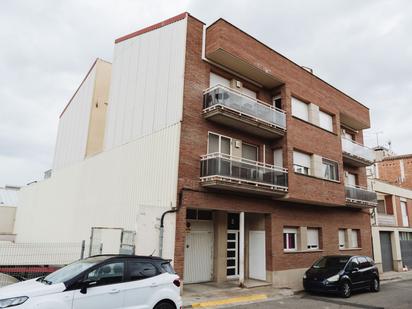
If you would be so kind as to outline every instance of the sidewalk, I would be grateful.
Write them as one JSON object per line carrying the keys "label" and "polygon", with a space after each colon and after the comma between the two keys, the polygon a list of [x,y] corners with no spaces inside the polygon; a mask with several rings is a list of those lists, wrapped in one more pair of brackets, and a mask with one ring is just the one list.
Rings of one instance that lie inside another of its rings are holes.
{"label": "sidewalk", "polygon": [[183,289],[183,308],[206,308],[238,305],[270,300],[280,299],[294,294],[292,290],[288,289],[279,289],[273,288],[270,284],[264,283],[249,282],[249,288],[241,288],[237,286],[237,281],[232,281],[219,284],[215,283],[191,284],[185,285]]}
{"label": "sidewalk", "polygon": [[389,282],[405,280],[412,280],[412,269],[411,271],[399,272],[387,272],[380,274],[380,279],[382,284],[388,283]]}

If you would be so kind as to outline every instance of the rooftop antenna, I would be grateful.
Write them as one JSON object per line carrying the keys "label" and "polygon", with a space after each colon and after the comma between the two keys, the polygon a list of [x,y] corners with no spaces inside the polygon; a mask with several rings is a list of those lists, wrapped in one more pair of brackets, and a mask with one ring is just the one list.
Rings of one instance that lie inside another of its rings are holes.
{"label": "rooftop antenna", "polygon": [[379,146],[379,135],[384,133],[382,132],[384,131],[376,131],[378,132],[373,132],[371,133],[376,135],[376,142],[378,148]]}

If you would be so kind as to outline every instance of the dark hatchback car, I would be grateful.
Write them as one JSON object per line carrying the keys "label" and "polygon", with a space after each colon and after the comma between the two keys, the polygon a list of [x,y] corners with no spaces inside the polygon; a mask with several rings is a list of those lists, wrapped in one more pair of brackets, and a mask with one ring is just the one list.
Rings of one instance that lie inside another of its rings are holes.
{"label": "dark hatchback car", "polygon": [[314,263],[305,273],[303,279],[303,284],[305,291],[312,292],[316,292],[335,293],[339,294],[343,297],[350,297],[353,290],[368,289],[374,292],[378,292],[380,287],[379,274],[378,270],[374,262],[370,257],[360,256],[337,255],[335,256],[324,256]]}

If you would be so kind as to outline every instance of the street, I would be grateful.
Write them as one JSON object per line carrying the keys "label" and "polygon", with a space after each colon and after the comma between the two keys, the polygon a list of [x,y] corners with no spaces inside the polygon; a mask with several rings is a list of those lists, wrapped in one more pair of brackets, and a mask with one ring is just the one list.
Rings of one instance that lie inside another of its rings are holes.
{"label": "street", "polygon": [[236,308],[245,308],[261,309],[272,308],[289,309],[300,308],[309,309],[313,308],[320,309],[333,309],[337,308],[342,309],[362,308],[367,309],[395,309],[402,308],[406,309],[412,308],[412,280],[403,281],[388,283],[381,286],[381,291],[378,293],[371,293],[367,291],[355,292],[350,299],[341,298],[337,296],[312,294],[303,293],[289,298],[245,305],[240,306],[236,306]]}

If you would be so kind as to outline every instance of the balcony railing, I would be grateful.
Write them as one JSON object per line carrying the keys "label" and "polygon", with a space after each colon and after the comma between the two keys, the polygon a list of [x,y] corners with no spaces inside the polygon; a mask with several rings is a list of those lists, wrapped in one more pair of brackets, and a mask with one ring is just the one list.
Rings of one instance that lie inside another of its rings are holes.
{"label": "balcony railing", "polygon": [[350,162],[357,166],[367,166],[372,164],[375,160],[375,154],[374,150],[367,147],[349,139],[342,137],[342,150],[345,157],[354,162]]}
{"label": "balcony railing", "polygon": [[376,206],[377,204],[377,196],[376,192],[368,190],[368,189],[363,187],[357,186],[345,186],[346,196],[346,202],[352,205],[367,206]]}
{"label": "balcony railing", "polygon": [[247,187],[248,191],[261,190],[278,191],[286,193],[288,189],[287,169],[242,158],[236,157],[221,153],[213,153],[201,156],[201,181],[204,185],[217,187],[222,185],[232,185],[231,190],[236,188],[232,186],[238,187],[241,191]]}
{"label": "balcony railing", "polygon": [[376,212],[376,224],[379,226],[395,226],[396,224],[395,216],[393,215],[385,214]]}
{"label": "balcony railing", "polygon": [[[286,115],[284,111],[266,104],[261,101],[246,95],[233,89],[228,88],[221,85],[217,85],[209,89],[204,92],[204,101],[203,105],[205,117],[210,117],[211,112],[218,110],[221,114],[225,113],[226,119],[214,119],[221,122],[227,122],[229,118],[237,120],[237,126],[240,127],[238,121],[246,122],[250,126],[256,127],[254,128],[245,128],[249,131],[257,127],[261,130],[266,130],[268,135],[272,131],[277,130],[276,134],[282,135],[286,129]],[[254,132],[260,135],[259,133],[266,134],[263,132]]]}

